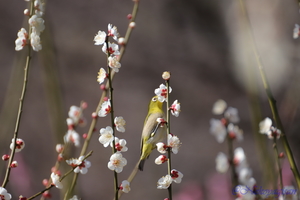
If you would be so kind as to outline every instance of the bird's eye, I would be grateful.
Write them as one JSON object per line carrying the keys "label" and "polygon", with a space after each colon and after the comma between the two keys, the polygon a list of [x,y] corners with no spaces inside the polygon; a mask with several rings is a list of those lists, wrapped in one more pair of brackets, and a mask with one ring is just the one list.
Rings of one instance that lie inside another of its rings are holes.
{"label": "bird's eye", "polygon": [[153,96],[152,101],[156,102],[154,101],[157,101],[157,97],[154,97]]}

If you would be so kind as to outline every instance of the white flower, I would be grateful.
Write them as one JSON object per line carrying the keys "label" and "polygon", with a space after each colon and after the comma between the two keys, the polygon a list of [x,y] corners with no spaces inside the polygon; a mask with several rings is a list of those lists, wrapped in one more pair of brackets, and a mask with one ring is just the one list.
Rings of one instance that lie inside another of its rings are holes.
{"label": "white flower", "polygon": [[80,172],[82,174],[86,174],[88,172],[88,168],[91,166],[91,162],[87,160],[84,160],[84,156],[80,156],[78,159],[74,159],[74,158],[67,160],[66,161],[67,163],[73,167],[74,167],[74,173],[78,173]]}
{"label": "white flower", "polygon": [[59,175],[58,175],[53,172],[52,172],[51,176],[52,182],[58,189],[62,189],[63,187],[62,183],[58,180],[60,179]]}
{"label": "white flower", "polygon": [[106,33],[103,31],[98,31],[97,35],[94,37],[95,44],[93,45],[101,45],[105,43],[106,37]]}
{"label": "white flower", "polygon": [[15,41],[15,50],[18,51],[22,50],[23,48],[27,43],[28,34],[26,30],[27,29],[22,28],[18,31],[17,35],[18,37]]}
{"label": "white flower", "polygon": [[171,134],[169,134],[168,137],[168,146],[172,148],[173,149],[171,149],[174,154],[177,154],[179,149],[181,145],[180,141],[178,137]]}
{"label": "white flower", "polygon": [[123,192],[127,193],[131,190],[130,185],[130,184],[127,180],[123,180],[125,181],[122,181],[120,188]]}
{"label": "white flower", "polygon": [[173,181],[171,176],[169,175],[165,175],[167,176],[164,176],[158,180],[157,185],[157,189],[166,189],[171,185],[172,181]]}
{"label": "white flower", "polygon": [[259,125],[260,129],[260,133],[262,134],[266,134],[269,138],[269,139],[273,139],[275,135],[277,140],[278,138],[279,140],[281,133],[282,132],[278,129],[272,126],[272,121],[271,119],[267,117],[268,118],[266,118],[262,121],[261,121]]}
{"label": "white flower", "polygon": [[[126,152],[128,149],[126,146],[127,143],[125,139],[120,139],[116,137],[115,138],[115,149],[120,152]],[[111,146],[113,145],[112,141],[111,144],[110,142]]]}
{"label": "white flower", "polygon": [[160,142],[156,144],[158,152],[162,153],[163,154],[167,152],[166,149],[167,151],[167,145],[163,144],[165,143]]}
{"label": "white flower", "polygon": [[41,0],[35,0],[34,2],[35,14],[39,17],[41,17],[43,15],[44,11],[44,5]]}
{"label": "white flower", "polygon": [[176,117],[178,117],[181,110],[180,109],[181,107],[179,102],[178,104],[178,100],[175,100],[171,106],[170,111],[171,109],[171,114],[175,116]]}
{"label": "white flower", "polygon": [[267,117],[268,118],[266,118],[262,121],[259,123],[260,133],[269,135],[270,134],[270,130],[272,125],[272,121],[271,119]]}
{"label": "white flower", "polygon": [[219,173],[223,173],[227,172],[227,171],[229,168],[229,164],[227,156],[224,153],[220,152],[219,152],[217,156],[215,162],[216,160],[216,169]]}
{"label": "white flower", "polygon": [[32,47],[33,50],[38,52],[39,51],[42,49],[41,40],[40,42],[40,37],[35,30],[35,28],[32,28],[32,33],[30,35],[30,43]]}
{"label": "white flower", "polygon": [[223,114],[226,108],[227,108],[227,104],[224,100],[220,99],[216,101],[213,106],[212,113],[216,115],[218,115]]}
{"label": "white flower", "polygon": [[171,176],[174,182],[177,183],[181,183],[181,181],[183,177],[183,174],[179,171],[174,169],[172,170],[171,171]]}
{"label": "white flower", "polygon": [[[249,187],[251,186],[252,187],[253,185],[251,184],[252,180],[251,177],[252,179],[252,170],[248,167],[245,167],[241,168],[238,172],[238,178],[240,183]],[[250,186],[249,185],[250,183]]]}
{"label": "white flower", "polygon": [[238,141],[242,141],[243,139],[243,132],[240,128],[239,130],[239,127],[234,125],[235,124],[230,123],[227,127],[227,130],[230,138],[233,139],[237,139]]}
{"label": "white flower", "polygon": [[293,38],[296,39],[299,37],[299,30],[300,26],[297,24],[296,23],[293,31]]}
{"label": "white flower", "polygon": [[117,41],[117,39],[119,36],[119,34],[116,26],[111,25],[113,24],[108,24],[108,36],[114,37],[112,38]]}
{"label": "white flower", "polygon": [[107,74],[104,68],[100,68],[99,73],[98,71],[97,82],[99,82],[99,84],[103,83],[105,79],[107,76]]}
{"label": "white flower", "polygon": [[[22,139],[18,138],[17,137],[16,143],[15,152],[19,152],[25,147],[25,143]],[[10,145],[10,149],[13,150],[15,143],[15,141],[13,137],[11,144]]]}
{"label": "white flower", "polygon": [[57,153],[62,153],[63,149],[64,149],[64,145],[62,144],[58,144],[57,143],[56,148]]}
{"label": "white flower", "polygon": [[114,139],[113,133],[113,129],[109,126],[105,127],[107,128],[101,128],[100,131],[101,136],[99,137],[99,141],[102,145],[103,144],[104,147],[107,147]]}
{"label": "white flower", "polygon": [[[117,44],[108,42],[108,47],[109,45],[108,51],[110,55],[116,55],[114,56],[120,55],[119,48],[119,46]],[[105,42],[102,48],[102,50],[106,55],[107,53],[107,46]]]}
{"label": "white flower", "polygon": [[39,35],[40,35],[41,32],[45,29],[44,20],[40,17],[36,15],[32,15],[30,19],[28,21],[29,25],[35,28],[36,34]]}
{"label": "white flower", "polygon": [[240,119],[239,120],[238,111],[236,108],[230,107],[225,111],[224,115],[227,120],[232,123],[238,123]]}
{"label": "white flower", "polygon": [[85,124],[85,120],[82,113],[83,109],[80,107],[78,107],[74,105],[72,106],[71,106],[69,111],[68,114],[69,118],[73,121],[71,122],[73,123],[69,124],[70,123],[69,121],[68,125],[74,125],[80,124],[78,125],[83,125]]}
{"label": "white flower", "polygon": [[100,117],[104,117],[108,115],[107,114],[111,112],[111,104],[109,98],[108,100],[103,102],[101,106],[101,108],[98,113],[99,118]]}
{"label": "white flower", "polygon": [[[164,84],[162,84],[158,87],[160,88],[155,89],[154,92],[158,97],[158,100],[161,102],[167,101],[167,97],[168,93],[167,88]],[[169,93],[173,92],[172,91],[172,89],[173,88],[169,87]]]}
{"label": "white flower", "polygon": [[226,129],[226,128],[222,122],[221,120],[215,119],[211,119],[210,122],[210,130],[211,134],[215,136],[217,141],[220,143],[222,143],[225,139],[227,134]]}
{"label": "white flower", "polygon": [[75,130],[71,129],[69,130],[68,131],[64,137],[64,138],[65,143],[72,142],[77,148],[80,144],[80,137],[79,135]]}
{"label": "white flower", "polygon": [[168,159],[165,155],[161,155],[155,159],[155,164],[159,165],[167,161]]}
{"label": "white flower", "polygon": [[110,158],[110,161],[108,163],[108,168],[111,170],[113,170],[118,173],[122,172],[123,168],[127,163],[127,161],[122,155],[120,152],[118,152],[114,153]]}
{"label": "white flower", "polygon": [[236,172],[238,173],[244,168],[248,167],[248,165],[247,161],[246,156],[242,148],[240,147],[239,147],[235,149],[234,152],[233,164],[235,165]]}
{"label": "white flower", "polygon": [[122,116],[118,117],[115,117],[114,121],[117,131],[121,132],[125,132],[125,128],[126,122],[123,118]]}
{"label": "white flower", "polygon": [[12,197],[10,193],[8,193],[6,189],[2,187],[0,187],[0,199],[3,200],[10,200]]}
{"label": "white flower", "polygon": [[109,56],[108,59],[108,63],[109,67],[113,69],[116,73],[119,72],[119,68],[121,68],[121,63],[119,62],[117,57],[115,56],[111,57],[113,56]]}

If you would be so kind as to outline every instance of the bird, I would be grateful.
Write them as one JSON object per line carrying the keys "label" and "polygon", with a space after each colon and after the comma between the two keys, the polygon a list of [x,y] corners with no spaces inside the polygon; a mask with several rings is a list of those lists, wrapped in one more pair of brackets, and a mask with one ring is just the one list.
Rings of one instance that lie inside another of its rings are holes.
{"label": "bird", "polygon": [[157,118],[162,118],[163,120],[165,116],[162,109],[163,105],[163,102],[158,101],[158,96],[154,96],[151,100],[148,107],[148,113],[145,119],[141,138],[141,153],[138,167],[140,171],[143,171],[145,161],[156,147],[156,144],[161,141],[166,137],[166,126],[164,123],[158,122]]}

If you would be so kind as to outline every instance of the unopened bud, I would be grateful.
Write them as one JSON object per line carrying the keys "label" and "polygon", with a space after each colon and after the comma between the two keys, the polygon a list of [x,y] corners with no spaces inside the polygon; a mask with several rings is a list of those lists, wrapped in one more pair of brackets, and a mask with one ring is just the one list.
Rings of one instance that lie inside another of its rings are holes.
{"label": "unopened bud", "polygon": [[282,151],[279,155],[279,158],[284,158],[285,156],[285,155]]}
{"label": "unopened bud", "polygon": [[63,151],[64,147],[64,145],[62,144],[58,144],[57,143],[56,148],[57,153],[61,153]]}
{"label": "unopened bud", "polygon": [[16,168],[18,165],[17,161],[13,161],[10,166],[12,168]]}
{"label": "unopened bud", "polygon": [[27,198],[22,196],[21,194],[19,197],[19,200],[27,200]]}
{"label": "unopened bud", "polygon": [[46,198],[51,198],[51,195],[49,191],[45,191],[43,194],[43,197]]}
{"label": "unopened bud", "polygon": [[30,13],[28,9],[25,9],[24,11],[24,15],[29,16],[30,16]]}
{"label": "unopened bud", "polygon": [[2,160],[5,161],[6,161],[11,157],[9,155],[5,154],[2,156]]}
{"label": "unopened bud", "polygon": [[135,28],[136,24],[135,22],[130,22],[129,27],[131,28]]}
{"label": "unopened bud", "polygon": [[169,80],[170,78],[170,72],[166,71],[164,73],[163,71],[162,78],[165,80]]}
{"label": "unopened bud", "polygon": [[120,45],[124,45],[125,43],[125,38],[124,37],[120,37],[118,40],[118,44]]}
{"label": "unopened bud", "polygon": [[86,139],[88,135],[89,134],[85,133],[81,136],[85,139]]}
{"label": "unopened bud", "polygon": [[44,186],[48,186],[49,181],[47,179],[43,179],[42,183]]}
{"label": "unopened bud", "polygon": [[97,116],[97,113],[93,112],[92,114],[92,118],[95,118],[93,119],[97,118],[98,114]]}
{"label": "unopened bud", "polygon": [[131,20],[132,18],[132,14],[128,14],[127,17],[128,20]]}

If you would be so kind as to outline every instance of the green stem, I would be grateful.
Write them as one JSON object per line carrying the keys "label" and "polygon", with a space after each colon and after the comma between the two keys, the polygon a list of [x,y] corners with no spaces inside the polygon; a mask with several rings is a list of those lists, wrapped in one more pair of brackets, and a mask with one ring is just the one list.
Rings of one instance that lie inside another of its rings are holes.
{"label": "green stem", "polygon": [[[16,143],[18,136],[19,128],[22,115],[23,107],[24,100],[27,88],[27,85],[29,73],[29,68],[31,60],[31,45],[28,45],[28,53],[24,69],[24,74],[23,85],[21,95],[19,101],[19,105],[17,117],[14,132],[14,147],[11,152],[7,167],[4,180],[2,184],[2,186],[4,189],[9,181],[9,178],[11,170],[11,167],[10,167],[13,161],[15,153]],[[30,8],[30,14],[32,14],[34,5],[33,1],[31,1]],[[30,27],[29,34],[30,36],[31,30],[31,29]]]}
{"label": "green stem", "polygon": [[252,30],[252,29],[249,18],[247,14],[243,0],[239,0],[241,10],[247,24],[249,32],[249,38],[251,42],[252,48],[254,54],[256,59],[257,65],[259,69],[261,77],[268,99],[270,107],[272,112],[273,118],[275,121],[277,127],[281,130],[282,134],[281,138],[282,138],[283,145],[285,149],[289,163],[297,184],[297,188],[300,189],[300,177],[299,172],[296,165],[293,154],[288,141],[286,137],[285,133],[278,111],[276,104],[276,100],[274,98],[269,84],[267,78],[264,68],[259,55]]}

